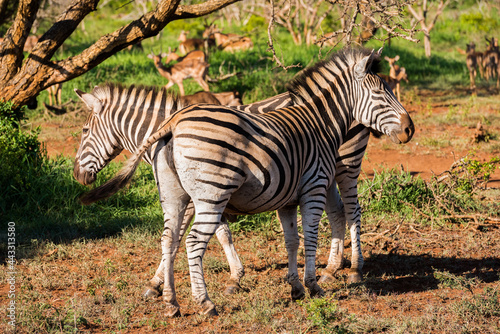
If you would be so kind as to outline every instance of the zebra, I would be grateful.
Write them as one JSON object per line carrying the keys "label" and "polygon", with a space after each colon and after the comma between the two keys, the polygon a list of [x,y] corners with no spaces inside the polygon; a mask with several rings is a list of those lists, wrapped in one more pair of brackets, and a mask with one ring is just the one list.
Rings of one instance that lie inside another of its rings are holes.
{"label": "zebra", "polygon": [[354,120],[387,135],[396,143],[406,143],[413,137],[414,126],[407,112],[384,81],[376,75],[372,66],[379,62],[381,49],[376,53],[361,49],[348,48],[333,54],[330,59],[321,62],[306,70],[290,84],[289,90],[293,95],[295,105],[258,115],[243,113],[228,107],[208,105],[195,105],[182,109],[169,117],[139,148],[114,178],[80,197],[81,203],[88,204],[108,197],[129,183],[140,161],[148,151],[154,155],[153,164],[165,214],[165,225],[161,240],[165,277],[163,295],[167,316],[180,316],[180,308],[176,297],[173,272],[173,263],[179,244],[179,239],[186,206],[192,199],[195,209],[195,220],[186,240],[193,298],[200,308],[202,314],[217,315],[215,305],[208,296],[202,266],[202,260],[208,242],[220,224],[226,220],[225,214],[251,214],[277,210],[283,227],[289,264],[287,277],[293,300],[305,297],[305,290],[299,279],[297,267],[297,253],[299,242],[297,227],[297,205],[301,209],[304,234],[305,264],[304,283],[312,297],[325,295],[316,280],[315,263],[319,220],[331,194],[329,190],[334,182],[336,163],[336,153]]}
{"label": "zebra", "polygon": [[[332,202],[327,204],[327,215],[331,228],[332,238],[329,258],[327,266],[322,272],[320,282],[330,282],[334,280],[334,274],[344,266],[344,243],[346,220],[350,230],[352,250],[351,265],[348,276],[348,283],[359,283],[362,279],[362,269],[364,261],[361,249],[360,237],[361,221],[361,209],[357,194],[357,182],[361,169],[361,165],[371,132],[375,137],[381,137],[381,133],[373,129],[368,128],[354,120],[338,151],[335,180],[340,190],[340,195],[335,184],[330,187]],[[293,100],[289,91],[271,98],[251,104],[234,107],[241,111],[259,114],[293,105]]]}
{"label": "zebra", "polygon": [[[343,252],[346,218],[350,228],[352,249],[351,267],[348,277],[348,283],[361,282],[363,261],[360,242],[361,210],[357,196],[357,181],[361,168],[361,162],[365,152],[370,134],[368,129],[359,123],[354,122],[339,150],[336,178],[344,201],[337,194],[331,197],[336,199],[328,213],[332,234],[332,244],[327,267],[322,272],[320,282],[332,281],[335,273],[343,267],[344,257]],[[131,152],[135,151],[144,138],[140,134],[150,133],[157,128],[162,121],[176,109],[166,110],[160,103],[159,107],[147,108],[151,103],[141,104],[144,109],[139,111],[134,118],[129,116],[135,109],[128,108],[124,109],[125,105],[116,104],[114,109],[107,115],[112,119],[101,127],[101,123],[94,123],[95,130],[93,135],[108,139],[102,140],[98,144],[110,147],[102,152],[93,150],[96,165],[92,166],[92,161],[88,161],[83,168],[79,164],[81,151],[87,151],[96,144],[90,137],[84,135],[81,140],[80,149],[75,160],[75,170],[74,174],[77,181],[83,174],[80,170],[93,168],[94,172],[100,171],[105,165],[97,163],[103,156],[114,157],[126,146]],[[109,84],[104,87],[96,87],[91,95],[75,89],[78,96],[92,109],[93,104],[108,100],[113,100],[113,96],[120,96],[117,100],[126,100],[132,104],[139,95],[148,95],[154,87],[139,87],[133,86],[128,88],[118,85]],[[225,293],[231,294],[239,290],[240,286],[239,282],[244,274],[243,266],[239,260],[227,225],[221,225],[216,234],[225,251],[231,270],[231,274]],[[241,111],[258,114],[292,105],[292,99],[289,93],[285,92],[262,101],[234,107]],[[158,297],[161,293],[160,287],[163,282],[163,267],[161,263],[153,278],[148,282],[143,293],[145,297]],[[194,208],[191,201],[186,210],[186,215],[183,226],[187,226],[194,216]],[[112,123],[126,120],[132,125],[133,133],[117,130],[121,125]],[[111,145],[111,138],[115,138],[117,145]],[[123,113],[118,117],[112,117],[116,113]],[[332,186],[331,191],[336,192],[336,187]],[[150,157],[145,158],[146,162],[151,161]],[[166,92],[152,92],[156,94]],[[206,102],[213,103],[213,99]],[[146,120],[141,121],[143,115]],[[344,217],[344,204],[346,208]]]}
{"label": "zebra", "polygon": [[[135,152],[145,138],[155,131],[166,118],[189,102],[186,96],[176,99],[165,89],[160,89],[156,87],[138,86],[125,87],[119,84],[108,84],[101,86],[96,86],[91,93],[86,93],[78,89],[74,91],[91,112],[82,129],[82,136],[75,160],[73,175],[78,182],[84,185],[90,185],[95,181],[97,173],[125,149],[131,152]],[[216,234],[224,250],[230,266],[231,273],[225,293],[230,295],[240,289],[239,283],[244,274],[244,268],[236,253],[229,228],[226,224],[221,224]],[[236,107],[248,112],[261,113],[270,108],[278,108],[293,104],[287,92],[260,102]],[[156,297],[160,295],[159,287],[163,282],[163,263],[161,263],[154,276],[146,286],[144,293],[146,297]],[[182,228],[182,235],[194,216],[194,207],[191,201],[186,208],[186,213]],[[153,157],[151,153],[144,156],[144,161],[151,165]],[[205,99],[207,103],[213,104],[215,100]]]}

